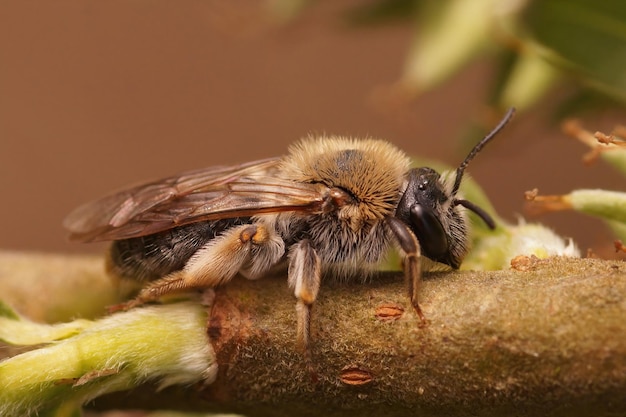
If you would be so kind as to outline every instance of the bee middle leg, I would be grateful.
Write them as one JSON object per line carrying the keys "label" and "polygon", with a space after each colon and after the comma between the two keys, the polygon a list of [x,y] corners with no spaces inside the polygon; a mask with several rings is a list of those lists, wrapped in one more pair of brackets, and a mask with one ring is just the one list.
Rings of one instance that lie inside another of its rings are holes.
{"label": "bee middle leg", "polygon": [[292,246],[289,255],[288,280],[290,287],[294,289],[294,292],[297,299],[296,309],[297,313],[297,330],[296,345],[305,355],[309,355],[310,339],[310,323],[311,309],[317,297],[319,291],[321,278],[321,261],[315,250],[308,240],[303,240]]}
{"label": "bee middle leg", "polygon": [[243,269],[251,265],[255,265],[254,271],[256,276],[260,275],[281,259],[284,253],[284,242],[262,224],[247,224],[231,228],[221,235],[215,238],[194,253],[182,270],[176,271],[160,279],[153,282],[141,290],[136,298],[123,305],[121,309],[129,309],[147,302],[154,301],[165,295],[184,292],[189,290],[213,287],[227,282]]}

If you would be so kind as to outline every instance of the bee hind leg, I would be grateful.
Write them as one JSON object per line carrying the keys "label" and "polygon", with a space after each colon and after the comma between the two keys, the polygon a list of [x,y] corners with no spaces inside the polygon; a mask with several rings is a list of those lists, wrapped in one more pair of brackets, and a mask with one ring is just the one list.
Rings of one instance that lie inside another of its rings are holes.
{"label": "bee hind leg", "polygon": [[281,240],[273,234],[269,232],[265,226],[258,224],[248,224],[231,228],[196,251],[183,268],[153,282],[141,290],[136,298],[119,306],[114,306],[114,310],[126,310],[158,299],[162,296],[210,287],[214,287],[227,282],[245,266],[255,262],[263,266],[256,269],[268,268],[280,258],[284,252]]}

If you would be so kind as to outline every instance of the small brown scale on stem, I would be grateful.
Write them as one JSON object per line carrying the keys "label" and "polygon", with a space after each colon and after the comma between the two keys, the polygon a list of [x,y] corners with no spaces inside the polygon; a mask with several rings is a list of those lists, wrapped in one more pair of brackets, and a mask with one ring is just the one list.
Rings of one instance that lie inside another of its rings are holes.
{"label": "small brown scale on stem", "polygon": [[405,311],[403,306],[397,303],[389,302],[381,304],[376,307],[375,314],[376,319],[383,321],[394,321],[399,319],[403,316]]}
{"label": "small brown scale on stem", "polygon": [[374,375],[368,370],[364,368],[357,365],[346,365],[340,372],[339,376],[339,380],[344,384],[350,386],[362,386],[371,383],[374,379]]}

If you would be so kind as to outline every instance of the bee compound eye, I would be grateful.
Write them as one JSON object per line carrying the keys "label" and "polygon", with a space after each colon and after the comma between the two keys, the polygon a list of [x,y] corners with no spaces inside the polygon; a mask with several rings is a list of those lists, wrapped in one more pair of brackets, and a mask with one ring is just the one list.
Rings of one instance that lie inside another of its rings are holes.
{"label": "bee compound eye", "polygon": [[449,249],[448,238],[444,228],[436,213],[431,209],[420,204],[414,204],[410,209],[410,219],[411,227],[416,235],[422,248],[422,253],[427,257],[436,261],[445,257]]}

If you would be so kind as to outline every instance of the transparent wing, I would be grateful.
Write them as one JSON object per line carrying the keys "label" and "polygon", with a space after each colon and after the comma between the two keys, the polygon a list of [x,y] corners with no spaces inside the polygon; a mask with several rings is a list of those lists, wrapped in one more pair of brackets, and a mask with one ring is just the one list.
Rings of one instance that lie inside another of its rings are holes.
{"label": "transparent wing", "polygon": [[320,210],[329,189],[322,185],[296,182],[281,178],[278,174],[279,157],[230,167],[214,167],[188,172],[160,180],[139,185],[78,207],[64,221],[65,228],[69,230],[71,240],[87,242],[124,239],[148,235],[190,223],[287,211],[315,212]]}

